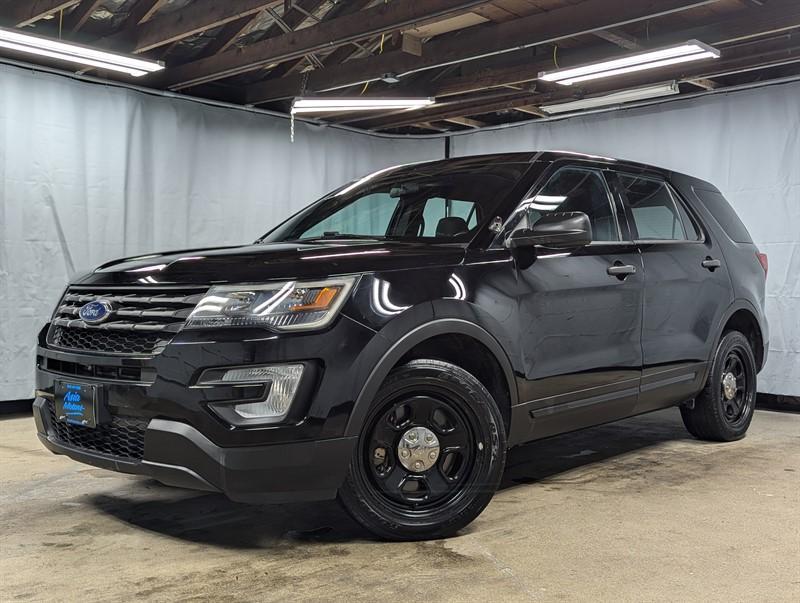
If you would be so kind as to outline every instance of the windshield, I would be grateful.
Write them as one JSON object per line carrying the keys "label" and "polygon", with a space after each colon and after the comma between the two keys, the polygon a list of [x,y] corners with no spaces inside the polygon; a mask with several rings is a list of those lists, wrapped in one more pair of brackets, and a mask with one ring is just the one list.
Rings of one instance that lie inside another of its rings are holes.
{"label": "windshield", "polygon": [[526,163],[513,163],[476,165],[475,160],[452,160],[442,162],[382,170],[335,191],[291,218],[261,239],[262,242],[327,240],[332,239],[373,239],[418,240],[439,243],[466,243],[494,216],[499,205],[530,166]]}

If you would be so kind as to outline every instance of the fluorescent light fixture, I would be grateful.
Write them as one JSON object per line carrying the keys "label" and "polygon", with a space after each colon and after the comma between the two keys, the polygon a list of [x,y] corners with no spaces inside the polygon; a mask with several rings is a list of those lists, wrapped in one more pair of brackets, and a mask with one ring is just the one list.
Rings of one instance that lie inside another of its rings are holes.
{"label": "fluorescent light fixture", "polygon": [[592,97],[561,103],[540,106],[540,108],[549,114],[554,114],[606,106],[678,94],[679,90],[677,83],[674,81],[669,83],[628,90],[602,96]]}
{"label": "fluorescent light fixture", "polygon": [[125,73],[137,77],[163,69],[163,63],[105,51],[84,46],[20,32],[0,27],[0,48],[4,48],[93,67]]}
{"label": "fluorescent light fixture", "polygon": [[293,101],[291,110],[292,114],[303,113],[319,113],[326,112],[397,109],[417,109],[434,104],[434,99],[430,98],[358,98],[322,97],[320,98],[297,98]]}
{"label": "fluorescent light fixture", "polygon": [[539,73],[539,79],[564,85],[571,85],[577,83],[677,64],[686,62],[720,57],[720,51],[708,45],[696,40],[691,40],[686,43],[655,50],[631,54],[621,58],[548,72]]}

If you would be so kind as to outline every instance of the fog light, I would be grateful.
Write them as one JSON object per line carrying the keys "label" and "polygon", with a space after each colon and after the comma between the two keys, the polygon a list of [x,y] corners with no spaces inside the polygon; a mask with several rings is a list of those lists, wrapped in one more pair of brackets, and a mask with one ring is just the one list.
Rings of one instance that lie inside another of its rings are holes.
{"label": "fog light", "polygon": [[234,411],[244,419],[261,419],[275,421],[285,418],[289,411],[303,373],[303,364],[298,364],[277,365],[231,369],[225,372],[220,380],[223,383],[232,385],[239,384],[264,383],[269,384],[269,390],[266,398],[262,401],[237,404],[233,406]]}

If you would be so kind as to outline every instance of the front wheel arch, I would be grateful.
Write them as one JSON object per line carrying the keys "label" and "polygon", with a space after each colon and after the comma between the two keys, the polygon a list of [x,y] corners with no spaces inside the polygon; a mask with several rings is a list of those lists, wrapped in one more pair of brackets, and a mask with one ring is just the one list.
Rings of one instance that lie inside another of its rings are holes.
{"label": "front wheel arch", "polygon": [[[448,318],[434,320],[412,329],[389,348],[375,365],[357,397],[344,434],[348,436],[358,435],[374,398],[389,373],[416,347],[435,338],[448,335],[455,335],[469,337],[487,349],[501,370],[507,391],[509,408],[518,403],[518,394],[512,365],[501,345],[489,332],[477,325],[462,319]],[[498,406],[504,402],[497,400]],[[506,411],[501,409],[501,414]]]}

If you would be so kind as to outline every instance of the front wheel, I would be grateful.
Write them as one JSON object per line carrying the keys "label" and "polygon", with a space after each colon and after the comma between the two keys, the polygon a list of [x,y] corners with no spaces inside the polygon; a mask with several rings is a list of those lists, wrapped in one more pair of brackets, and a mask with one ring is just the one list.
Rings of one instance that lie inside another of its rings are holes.
{"label": "front wheel", "polygon": [[693,408],[681,407],[681,414],[687,430],[697,438],[716,441],[732,441],[740,439],[745,435],[753,416],[756,398],[756,364],[749,340],[739,331],[729,331],[723,335],[716,352],[705,387],[695,401]]}
{"label": "front wheel", "polygon": [[506,437],[502,419],[492,396],[474,376],[457,366],[437,360],[415,360],[393,370],[382,385],[364,424],[346,481],[339,493],[340,502],[356,520],[379,537],[394,540],[412,540],[445,537],[461,529],[479,515],[491,499],[500,482],[506,455]]}

